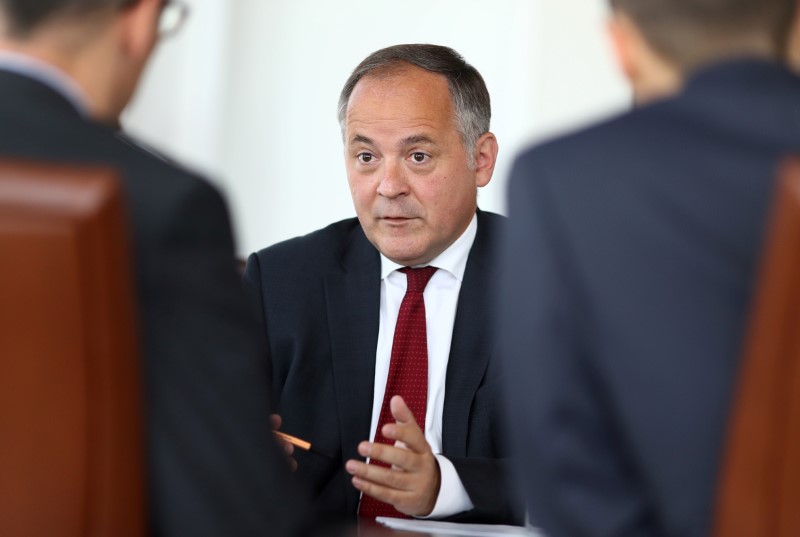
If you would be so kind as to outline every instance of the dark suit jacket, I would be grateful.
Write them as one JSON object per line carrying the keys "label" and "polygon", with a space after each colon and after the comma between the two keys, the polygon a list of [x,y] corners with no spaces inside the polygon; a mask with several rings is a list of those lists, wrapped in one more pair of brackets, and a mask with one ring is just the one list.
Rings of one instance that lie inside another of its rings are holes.
{"label": "dark suit jacket", "polygon": [[709,530],[715,482],[749,300],[777,163],[783,154],[800,150],[800,81],[781,67],[757,61],[732,61],[709,68],[692,77],[680,95],[523,154],[515,164],[509,188],[511,227],[504,257],[503,330],[508,346],[507,373],[517,442],[530,514],[552,536],[702,536]]}
{"label": "dark suit jacket", "polygon": [[[380,284],[380,256],[368,241],[356,219],[348,219],[305,236],[267,248],[249,257],[245,279],[262,318],[273,365],[273,391],[285,432],[306,439],[336,455],[332,461],[311,453],[297,453],[297,475],[313,492],[320,510],[327,515],[355,515],[360,496],[344,469],[345,460],[358,458],[357,443],[369,439],[373,398],[375,357],[379,327]],[[494,214],[479,212],[477,237],[470,252],[459,297],[447,372],[443,416],[443,452],[453,463],[475,507],[462,517],[490,521],[511,521],[507,488],[501,474],[507,444],[502,440],[498,369],[492,332],[490,291],[496,275],[495,236],[505,219]]]}
{"label": "dark suit jacket", "polygon": [[259,337],[234,267],[234,254],[226,206],[217,192],[205,181],[120,140],[113,131],[84,119],[59,93],[31,79],[0,70],[0,157],[27,158],[54,162],[107,165],[119,170],[126,198],[134,249],[136,282],[143,344],[150,516],[153,535],[287,535],[301,514],[293,510],[292,494],[284,491],[289,474],[268,429],[268,368],[258,347]]}

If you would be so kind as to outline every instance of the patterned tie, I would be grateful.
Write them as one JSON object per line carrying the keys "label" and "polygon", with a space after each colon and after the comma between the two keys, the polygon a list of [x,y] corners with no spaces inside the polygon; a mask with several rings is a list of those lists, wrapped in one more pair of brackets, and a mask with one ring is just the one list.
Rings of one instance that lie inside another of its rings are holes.
{"label": "patterned tie", "polygon": [[[405,267],[399,270],[407,275],[407,290],[400,307],[393,342],[390,365],[383,402],[374,441],[392,445],[394,442],[384,437],[381,431],[385,424],[394,422],[390,407],[390,400],[395,395],[400,395],[411,411],[418,425],[424,432],[427,401],[428,363],[426,320],[423,292],[428,282],[437,269],[433,267],[413,268]],[[367,518],[383,516],[410,518],[398,511],[391,505],[364,494],[359,505],[359,516]],[[390,466],[382,462],[371,459],[369,463],[387,468]]]}

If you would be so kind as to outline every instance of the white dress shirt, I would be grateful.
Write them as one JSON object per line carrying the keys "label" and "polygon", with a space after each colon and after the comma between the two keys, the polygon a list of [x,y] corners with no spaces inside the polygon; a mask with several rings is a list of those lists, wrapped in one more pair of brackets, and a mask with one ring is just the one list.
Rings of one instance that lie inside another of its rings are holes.
{"label": "white dress shirt", "polygon": [[[469,253],[477,233],[477,215],[475,215],[465,231],[452,245],[428,264],[437,268],[424,290],[427,334],[428,360],[428,386],[425,425],[425,437],[437,458],[441,474],[441,485],[435,507],[428,517],[443,517],[472,509],[473,505],[452,463],[442,455],[442,421],[445,393],[445,382],[458,299]],[[401,303],[406,291],[407,283],[406,275],[398,271],[403,267],[381,255],[381,277],[380,322],[376,356],[373,406],[370,438],[374,439],[382,406],[390,364],[395,327]]]}

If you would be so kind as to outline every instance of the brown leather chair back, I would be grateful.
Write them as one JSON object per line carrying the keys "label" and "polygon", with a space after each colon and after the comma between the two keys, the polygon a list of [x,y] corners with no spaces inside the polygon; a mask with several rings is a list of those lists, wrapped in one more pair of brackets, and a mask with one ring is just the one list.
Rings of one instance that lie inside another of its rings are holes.
{"label": "brown leather chair back", "polygon": [[0,536],[142,536],[145,532],[141,414],[142,400],[129,249],[120,189],[113,172],[106,169],[67,167],[0,161]]}
{"label": "brown leather chair back", "polygon": [[791,159],[781,168],[771,220],[769,224],[740,372],[738,391],[734,400],[724,461],[720,475],[715,530],[716,537],[800,537],[800,159]]}

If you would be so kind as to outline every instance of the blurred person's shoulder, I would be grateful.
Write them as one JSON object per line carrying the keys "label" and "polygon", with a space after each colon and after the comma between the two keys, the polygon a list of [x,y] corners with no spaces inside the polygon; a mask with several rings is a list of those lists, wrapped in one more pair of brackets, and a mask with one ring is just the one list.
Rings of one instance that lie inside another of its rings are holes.
{"label": "blurred person's shoulder", "polygon": [[98,127],[97,140],[102,146],[102,152],[112,165],[116,165],[119,169],[126,187],[135,196],[144,199],[151,211],[160,208],[168,210],[187,198],[200,200],[207,199],[216,203],[224,203],[221,193],[208,178],[153,148],[127,135]]}
{"label": "blurred person's shoulder", "polygon": [[258,259],[262,267],[271,267],[275,270],[290,271],[298,270],[317,271],[325,271],[336,268],[344,268],[353,253],[362,256],[373,254],[377,259],[378,253],[368,241],[357,218],[347,218],[333,223],[307,234],[279,242],[260,250],[254,254]]}
{"label": "blurred person's shoulder", "polygon": [[629,152],[634,144],[645,143],[646,139],[632,137],[639,130],[652,128],[654,122],[664,113],[662,108],[672,106],[665,101],[644,108],[624,112],[573,132],[550,138],[530,146],[519,154],[516,160],[516,165],[537,164],[562,165],[568,168],[579,168],[591,163],[599,163],[608,162],[610,155],[616,151],[623,153]]}

